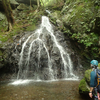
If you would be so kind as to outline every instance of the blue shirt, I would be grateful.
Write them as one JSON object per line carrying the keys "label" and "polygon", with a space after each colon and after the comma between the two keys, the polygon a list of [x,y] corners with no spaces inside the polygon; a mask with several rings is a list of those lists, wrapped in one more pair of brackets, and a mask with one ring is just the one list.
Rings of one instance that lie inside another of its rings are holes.
{"label": "blue shirt", "polygon": [[97,85],[97,80],[96,69],[90,73],[90,87],[96,87]]}

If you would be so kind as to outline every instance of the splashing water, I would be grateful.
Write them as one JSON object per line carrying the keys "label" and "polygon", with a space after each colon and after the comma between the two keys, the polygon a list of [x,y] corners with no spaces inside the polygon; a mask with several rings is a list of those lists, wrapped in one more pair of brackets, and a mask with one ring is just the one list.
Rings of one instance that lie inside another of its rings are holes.
{"label": "splashing water", "polygon": [[71,79],[79,78],[73,74],[73,64],[71,60],[70,56],[67,51],[68,50],[65,50],[63,46],[62,47],[58,41],[58,40],[54,34],[54,31],[52,26],[49,21],[48,17],[44,16],[42,16],[42,22],[39,29],[36,30],[35,33],[34,33],[28,37],[24,43],[23,42],[22,49],[20,55],[19,66],[19,70],[18,74],[17,79],[26,79],[43,80],[52,80],[73,78]]}

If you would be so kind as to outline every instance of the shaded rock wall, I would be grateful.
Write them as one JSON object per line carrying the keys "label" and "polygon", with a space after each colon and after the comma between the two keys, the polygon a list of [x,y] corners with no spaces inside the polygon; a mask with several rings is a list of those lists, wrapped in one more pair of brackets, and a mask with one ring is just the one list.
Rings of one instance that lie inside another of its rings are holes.
{"label": "shaded rock wall", "polygon": [[[50,8],[51,12],[50,14],[45,13],[50,17],[50,20],[54,25],[58,27],[58,29],[62,31],[64,34],[66,38],[65,39],[67,42],[68,38],[67,38],[68,36],[70,41],[71,39],[72,51],[74,51],[71,55],[71,56],[73,60],[74,64],[76,64],[75,67],[78,64],[76,59],[74,58],[78,58],[77,53],[80,55],[79,60],[81,60],[82,65],[86,67],[87,68],[91,59],[99,58],[97,56],[98,52],[98,48],[96,49],[90,49],[93,47],[99,47],[98,44],[99,39],[98,41],[97,34],[99,38],[99,31],[100,25],[99,27],[100,15],[100,7],[99,9],[100,2],[99,0],[95,0],[91,2],[90,0],[87,2],[77,0],[73,1],[73,0],[71,1],[67,0],[64,5],[65,6],[61,5],[60,9],[55,11],[56,5],[55,8]],[[16,67],[18,63],[17,59],[15,64],[14,62],[13,64],[14,58],[19,59],[19,56],[15,57],[16,55],[12,53],[11,52],[11,51],[15,52],[16,50],[14,51],[15,46],[17,43],[17,42],[13,42],[15,43],[9,44],[8,49],[6,48],[3,49],[5,55],[4,58],[3,56],[4,60],[3,62],[7,62],[8,65],[12,67],[10,68],[13,69],[16,64]],[[24,2],[29,4],[29,0],[25,1],[26,0],[15,0],[19,2],[19,3]],[[21,45],[18,45],[17,48],[20,53],[20,51]],[[18,40],[22,37],[18,36],[15,40],[17,41],[18,38]],[[33,1],[35,5],[36,4],[36,0],[32,0],[32,3]],[[86,48],[86,45],[89,45],[89,48]],[[88,36],[90,37],[89,40],[85,40],[88,39]],[[91,38],[93,38],[93,41],[91,41]],[[12,56],[11,57],[9,56],[8,55],[8,54]],[[55,5],[51,6],[54,7],[54,6]],[[48,8],[47,6],[46,10]],[[41,16],[41,15],[42,14],[38,15]],[[97,35],[93,34],[96,33],[96,34]],[[4,48],[6,46],[5,44]],[[10,60],[7,59],[10,58]],[[73,68],[76,69],[76,68],[77,67]],[[61,8],[63,7],[63,9]],[[92,42],[92,46],[91,44]],[[64,1],[65,3],[65,0]]]}
{"label": "shaded rock wall", "polygon": [[76,1],[71,0],[67,0],[61,11],[59,10],[51,12],[48,16],[50,16],[51,19],[53,24],[55,24],[60,30],[66,34],[65,36],[69,36],[69,37],[73,42],[74,43],[73,47],[75,47],[79,53],[79,54],[81,57],[84,68],[86,68],[92,59],[97,59],[99,61],[100,48],[99,43],[99,39],[100,35],[99,32],[100,24],[98,22],[100,21],[99,19],[100,7],[99,9],[100,2],[99,0],[95,0],[91,2],[92,1],[87,1],[81,0],[83,1],[74,0]]}
{"label": "shaded rock wall", "polygon": [[[6,58],[4,60],[6,64],[7,62],[8,67],[10,68],[9,72],[16,73],[16,76],[19,70],[19,63],[20,55],[22,47],[23,42],[27,39],[29,35],[35,33],[33,32],[25,32],[20,35],[16,36],[15,35],[14,41],[15,41],[11,46],[10,44],[6,47],[8,48],[5,52]],[[73,63],[73,73],[79,76],[80,75],[80,79],[81,78],[83,74],[80,70],[82,69],[79,59],[79,58],[76,52],[72,49],[70,39],[68,38],[65,39],[62,32],[58,31],[59,30],[55,28],[54,34],[59,38],[60,39],[58,39],[60,43],[64,48],[64,49],[68,49]],[[60,63],[61,58],[60,58],[56,45],[54,48],[54,44],[52,47],[52,42],[49,44],[48,42],[48,49],[50,49],[49,52],[51,56],[52,62],[53,62],[52,65],[54,70],[58,69],[59,73],[58,77],[61,78],[61,74],[60,76],[61,70],[63,68],[61,68],[63,64]],[[48,76],[48,72],[47,71],[47,76],[45,72],[48,70],[46,68],[48,65],[47,66],[48,62],[48,58],[46,53],[44,49],[45,48],[41,48],[41,59],[40,59],[41,61],[39,62],[41,67],[40,66],[40,70],[39,70],[41,73],[45,73],[45,75],[46,77]],[[38,65],[38,58],[37,56],[38,50],[37,46],[38,42],[35,47],[34,45],[33,52],[31,54],[32,56],[30,60],[30,62],[32,62],[34,63],[30,63],[30,73],[32,74],[29,75],[33,74],[33,70],[35,71],[38,69],[36,69]],[[27,43],[27,45],[24,52],[25,52],[23,56],[25,58],[23,62],[25,62],[26,62],[27,56],[28,49],[30,44]],[[23,69],[22,67],[23,70],[26,65],[23,65]],[[47,37],[49,42],[50,37]],[[41,71],[44,70],[44,72]],[[45,78],[45,79],[49,79],[47,78]],[[32,69],[32,73],[31,72],[31,71]],[[66,44],[67,42],[67,46]],[[33,61],[34,58],[34,62]],[[26,63],[22,63],[24,64]],[[34,69],[33,67],[34,65]],[[6,67],[7,69],[7,66]],[[81,73],[81,76],[80,74]]]}

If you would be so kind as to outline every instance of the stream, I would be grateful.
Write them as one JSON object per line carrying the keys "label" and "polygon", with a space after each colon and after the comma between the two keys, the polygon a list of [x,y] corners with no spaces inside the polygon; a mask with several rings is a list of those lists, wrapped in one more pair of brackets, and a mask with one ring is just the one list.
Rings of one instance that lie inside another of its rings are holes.
{"label": "stream", "polygon": [[89,100],[89,98],[84,97],[86,98],[81,97],[78,90],[78,86],[80,81],[76,80],[67,80],[51,81],[46,81],[44,82],[40,81],[38,82],[34,81],[30,81],[26,80],[22,82],[24,84],[18,84],[18,81],[16,82],[11,83],[3,82],[0,83],[0,100]]}

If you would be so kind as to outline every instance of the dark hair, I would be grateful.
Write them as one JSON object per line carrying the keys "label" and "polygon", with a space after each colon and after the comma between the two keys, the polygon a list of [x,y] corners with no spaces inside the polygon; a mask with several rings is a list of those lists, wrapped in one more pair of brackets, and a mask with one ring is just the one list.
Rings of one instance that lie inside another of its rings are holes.
{"label": "dark hair", "polygon": [[97,66],[96,65],[92,65],[93,68],[97,69]]}

